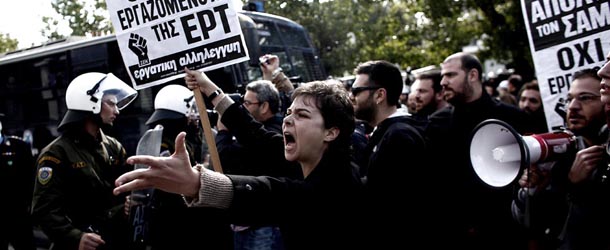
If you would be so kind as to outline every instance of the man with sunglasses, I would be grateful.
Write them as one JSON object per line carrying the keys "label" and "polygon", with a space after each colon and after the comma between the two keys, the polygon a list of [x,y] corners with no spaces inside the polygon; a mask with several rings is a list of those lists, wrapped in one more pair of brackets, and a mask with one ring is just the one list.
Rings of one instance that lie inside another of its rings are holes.
{"label": "man with sunglasses", "polygon": [[[418,158],[424,153],[424,140],[420,130],[413,126],[414,120],[405,112],[398,108],[400,95],[402,90],[402,77],[398,67],[386,61],[370,61],[359,65],[355,70],[356,78],[351,90],[351,97],[353,104],[356,118],[368,123],[374,129],[364,152],[368,159],[366,165],[360,167],[363,178],[366,182],[365,189],[366,193],[365,200],[366,208],[368,212],[365,218],[369,230],[368,247],[382,248],[399,246],[406,241],[405,237],[416,241],[425,224],[427,208],[426,203],[411,206],[402,199],[406,197],[418,203],[422,201],[419,197],[422,192],[415,191],[425,186],[418,174],[423,169]],[[410,176],[414,177],[405,181]],[[414,234],[412,228],[416,229]]]}

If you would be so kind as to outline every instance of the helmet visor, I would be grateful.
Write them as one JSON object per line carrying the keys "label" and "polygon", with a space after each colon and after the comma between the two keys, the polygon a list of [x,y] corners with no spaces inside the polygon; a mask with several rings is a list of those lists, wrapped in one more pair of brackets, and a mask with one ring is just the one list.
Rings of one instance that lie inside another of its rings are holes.
{"label": "helmet visor", "polygon": [[119,110],[123,109],[125,107],[133,101],[137,96],[137,91],[132,88],[121,80],[112,74],[110,72],[105,79],[103,79],[100,85],[100,89],[103,93],[103,95],[115,95],[117,102],[116,104]]}

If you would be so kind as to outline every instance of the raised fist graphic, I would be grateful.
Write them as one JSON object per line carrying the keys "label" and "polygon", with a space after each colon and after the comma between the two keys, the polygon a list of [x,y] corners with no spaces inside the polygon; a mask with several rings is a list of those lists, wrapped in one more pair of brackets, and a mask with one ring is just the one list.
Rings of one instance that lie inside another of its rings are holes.
{"label": "raised fist graphic", "polygon": [[137,64],[141,67],[145,66],[150,65],[150,61],[147,54],[147,40],[137,34],[131,32],[128,46],[131,51],[135,54],[137,55],[139,63]]}

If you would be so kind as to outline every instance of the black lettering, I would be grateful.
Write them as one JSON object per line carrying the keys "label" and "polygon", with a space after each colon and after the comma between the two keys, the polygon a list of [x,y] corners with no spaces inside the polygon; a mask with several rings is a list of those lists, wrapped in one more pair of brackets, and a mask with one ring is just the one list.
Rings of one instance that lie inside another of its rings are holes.
{"label": "black lettering", "polygon": [[131,8],[133,8],[133,14],[135,18],[136,24],[139,25],[140,25],[140,21],[137,13],[138,13],[137,9],[139,8],[139,5],[135,5]]}
{"label": "black lettering", "polygon": [[[213,30],[216,26],[216,24],[213,12],[209,10],[203,10],[201,11],[196,13],[201,27],[202,34],[204,38],[205,39],[209,39],[209,31]],[[207,25],[206,24],[204,15],[208,18],[209,22],[209,26]]]}
{"label": "black lettering", "polygon": [[569,90],[570,86],[570,83],[572,74],[570,73],[562,76],[558,76],[550,78],[547,79],[551,95],[562,93],[564,89]]}
{"label": "black lettering", "polygon": [[155,0],[156,2],[157,10],[158,14],[161,18],[165,17],[167,12],[166,11],[163,5],[163,0]]}
{"label": "black lettering", "polygon": [[185,2],[189,0],[179,0],[180,2],[180,11],[184,11],[189,9],[188,6],[185,5]]}
{"label": "black lettering", "polygon": [[602,46],[601,39],[599,38],[597,38],[593,41],[595,42],[596,52],[598,57],[598,61],[603,62],[605,59]]}
{"label": "black lettering", "polygon": [[169,20],[169,21],[154,25],[151,27],[154,31],[158,42],[159,41],[160,41],[175,37],[179,35],[179,33],[175,31],[175,27],[174,26],[175,20]]}
{"label": "black lettering", "polygon": [[141,5],[142,21],[144,23],[146,23],[150,21],[150,14],[149,14],[144,2],[142,2]]}
{"label": "black lettering", "polygon": [[207,2],[207,0],[199,0],[199,4],[201,5],[205,5]]}
{"label": "black lettering", "polygon": [[214,12],[215,11],[220,14],[222,24],[223,26],[224,32],[227,34],[231,32],[228,20],[226,14],[226,9],[229,9],[228,4],[223,4],[225,5],[221,5],[214,8]]}
{"label": "black lettering", "polygon": [[155,1],[153,0],[148,0],[147,3],[149,4],[150,8],[150,12],[151,20],[155,20],[159,18],[158,17],[155,13]]}
{"label": "black lettering", "polygon": [[581,44],[575,44],[575,48],[576,48],[580,55],[579,60],[579,67],[585,65],[585,61],[586,59],[586,63],[594,63],[594,61],[591,57],[588,52],[588,49],[589,41],[585,41],[582,45],[581,47]]}
{"label": "black lettering", "polygon": [[[121,26],[122,30],[125,30],[129,28],[129,23],[124,23],[127,21],[124,15],[124,10],[123,10],[119,10],[117,13]],[[125,10],[129,10],[130,9],[125,9]]]}
{"label": "black lettering", "polygon": [[133,17],[135,16],[134,12],[130,9],[125,9],[126,18],[129,25],[128,24],[128,28],[131,28],[132,26],[132,24],[135,18]]}
{"label": "black lettering", "polygon": [[174,25],[175,21],[173,18],[171,21],[170,19],[167,23],[171,29],[171,36],[174,37],[181,35],[177,32]]}
{"label": "black lettering", "polygon": [[192,9],[193,8],[194,0],[187,0],[188,5],[188,9]]}
{"label": "black lettering", "polygon": [[[562,48],[557,51],[557,57],[559,64],[560,68],[563,70],[568,70],[574,67],[574,61],[573,54],[570,48],[568,47],[564,47],[566,48]],[[567,62],[564,60],[566,58]]]}
{"label": "black lettering", "polygon": [[189,1],[191,6],[189,7],[194,8],[195,8],[199,6],[199,4],[197,0],[191,0]]}
{"label": "black lettering", "polygon": [[567,86],[567,80],[561,76],[560,76],[556,77],[556,78],[558,90],[559,93],[562,93],[562,89]]}
{"label": "black lettering", "polygon": [[168,15],[172,15],[178,11],[179,7],[178,2],[175,0],[164,0],[165,4],[165,7],[168,13]]}
{"label": "black lettering", "polygon": [[188,21],[194,19],[194,14],[189,14],[191,15],[184,16],[180,18],[182,25],[187,41],[188,44],[190,44],[201,41],[202,40],[200,36],[193,37],[192,35],[192,31],[196,30],[198,26],[193,26],[189,25]]}
{"label": "black lettering", "polygon": [[553,82],[555,81],[555,78],[550,78],[546,81],[548,81],[549,88],[551,95],[557,94],[558,93],[556,89],[555,91],[556,86]]}

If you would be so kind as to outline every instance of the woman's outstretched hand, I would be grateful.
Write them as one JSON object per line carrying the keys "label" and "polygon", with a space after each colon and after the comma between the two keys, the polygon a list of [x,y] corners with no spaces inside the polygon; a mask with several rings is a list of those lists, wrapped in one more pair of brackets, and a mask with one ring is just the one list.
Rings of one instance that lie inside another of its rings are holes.
{"label": "woman's outstretched hand", "polygon": [[127,159],[127,163],[132,164],[141,164],[149,166],[149,168],[136,169],[120,176],[115,182],[116,188],[112,191],[116,195],[129,191],[150,188],[156,188],[171,193],[182,194],[189,197],[197,197],[200,185],[200,177],[199,172],[191,167],[188,153],[185,147],[185,132],[181,132],[176,138],[175,142],[176,148],[174,154],[168,157],[138,156],[133,156]]}

